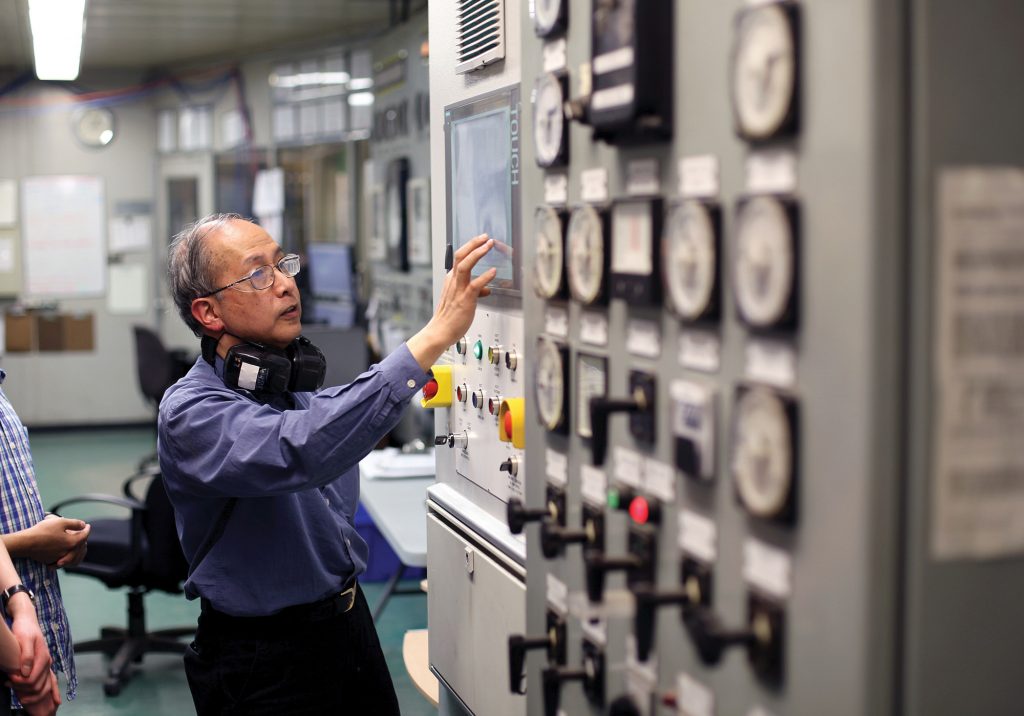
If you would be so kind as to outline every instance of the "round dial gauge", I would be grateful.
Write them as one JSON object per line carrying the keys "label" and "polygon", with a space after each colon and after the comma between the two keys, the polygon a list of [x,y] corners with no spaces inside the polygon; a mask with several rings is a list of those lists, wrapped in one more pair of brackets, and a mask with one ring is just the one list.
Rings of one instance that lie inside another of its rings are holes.
{"label": "round dial gauge", "polygon": [[565,94],[563,81],[554,74],[549,73],[540,77],[537,83],[534,110],[534,132],[536,160],[539,167],[549,167],[566,162],[568,142],[567,126],[564,108]]}
{"label": "round dial gauge", "polygon": [[75,136],[79,142],[86,146],[98,148],[106,146],[113,141],[115,134],[115,118],[111,109],[100,107],[90,107],[74,114],[72,121]]}
{"label": "round dial gauge", "polygon": [[535,7],[534,26],[535,34],[540,37],[546,37],[551,36],[565,29],[567,18],[567,8],[568,0],[536,0]]}
{"label": "round dial gauge", "polygon": [[565,351],[552,341],[542,338],[538,341],[538,353],[535,377],[535,396],[540,422],[549,431],[556,431],[565,425],[566,407],[566,374]]}
{"label": "round dial gauge", "polygon": [[760,196],[743,203],[738,211],[736,237],[736,256],[734,268],[734,286],[737,305],[741,319],[748,325],[755,328],[768,328],[780,325],[790,316],[795,294],[796,259],[793,226],[782,203],[777,198]]}
{"label": "round dial gauge", "polygon": [[787,507],[793,487],[795,474],[794,427],[781,397],[764,388],[753,388],[741,394],[737,402],[734,426],[732,458],[732,474],[736,488],[745,508],[753,515],[766,518],[779,517]]}
{"label": "round dial gauge", "polygon": [[535,291],[540,298],[549,299],[561,293],[563,286],[564,264],[564,250],[563,221],[558,212],[551,208],[541,207],[535,213]]}
{"label": "round dial gauge", "polygon": [[687,201],[674,207],[670,212],[662,238],[664,280],[671,307],[684,320],[693,321],[706,315],[714,307],[717,288],[717,247],[716,226],[708,207],[699,201]]}
{"label": "round dial gauge", "polygon": [[605,236],[603,222],[595,209],[588,205],[575,210],[571,217],[568,229],[568,256],[567,271],[570,290],[573,298],[584,304],[594,303],[602,296],[605,282],[605,267],[606,263]]}
{"label": "round dial gauge", "polygon": [[797,65],[795,31],[791,17],[778,3],[762,5],[746,11],[739,17],[732,67],[732,98],[738,132],[742,136],[752,140],[768,139],[780,132],[790,117],[796,101],[797,85]]}

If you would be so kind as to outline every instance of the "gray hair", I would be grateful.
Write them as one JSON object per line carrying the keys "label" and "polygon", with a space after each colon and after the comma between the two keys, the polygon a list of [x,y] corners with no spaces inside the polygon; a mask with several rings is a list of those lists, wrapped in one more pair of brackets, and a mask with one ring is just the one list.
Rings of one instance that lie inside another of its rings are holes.
{"label": "gray hair", "polygon": [[181,318],[197,337],[202,336],[202,327],[192,314],[191,307],[193,300],[214,290],[213,279],[213,262],[211,253],[205,244],[204,238],[233,220],[250,221],[236,213],[220,213],[207,216],[185,226],[174,238],[168,249],[168,276],[170,293]]}

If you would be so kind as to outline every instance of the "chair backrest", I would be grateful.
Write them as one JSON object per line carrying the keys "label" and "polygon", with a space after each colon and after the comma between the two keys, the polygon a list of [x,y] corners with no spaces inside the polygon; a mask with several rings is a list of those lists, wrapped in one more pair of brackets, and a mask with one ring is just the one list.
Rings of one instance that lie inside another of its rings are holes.
{"label": "chair backrest", "polygon": [[142,569],[145,574],[144,580],[147,586],[171,592],[179,592],[188,572],[188,565],[181,548],[176,528],[174,511],[166,491],[161,475],[156,475],[149,483],[145,499],[146,509],[143,518],[143,529],[147,542],[143,555]]}
{"label": "chair backrest", "polygon": [[164,393],[178,378],[175,361],[156,333],[147,327],[136,325],[134,330],[138,377],[141,391],[146,399],[158,405]]}

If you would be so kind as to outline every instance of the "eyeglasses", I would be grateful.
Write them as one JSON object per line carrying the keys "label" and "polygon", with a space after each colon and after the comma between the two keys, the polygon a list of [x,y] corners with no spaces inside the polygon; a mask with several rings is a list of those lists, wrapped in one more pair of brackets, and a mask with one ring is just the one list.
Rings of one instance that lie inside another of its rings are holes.
{"label": "eyeglasses", "polygon": [[[250,274],[231,283],[197,297],[202,298],[208,297],[229,288],[245,292],[265,290],[273,285],[276,275],[275,268],[287,277],[294,277],[300,272],[300,256],[293,254],[287,254],[275,264],[266,264],[255,269]],[[251,289],[239,288],[246,282],[250,283]]]}

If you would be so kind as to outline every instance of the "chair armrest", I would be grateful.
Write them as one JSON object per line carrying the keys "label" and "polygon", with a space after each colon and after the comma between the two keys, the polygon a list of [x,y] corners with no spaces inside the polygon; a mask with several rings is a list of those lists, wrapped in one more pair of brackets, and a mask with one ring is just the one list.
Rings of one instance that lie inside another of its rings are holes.
{"label": "chair armrest", "polygon": [[125,497],[140,502],[144,500],[137,496],[134,492],[133,488],[135,483],[143,479],[151,479],[160,474],[159,468],[153,471],[143,471],[135,474],[127,478],[122,484],[122,492]]}
{"label": "chair armrest", "polygon": [[57,503],[51,506],[48,511],[59,513],[68,505],[84,503],[101,503],[121,506],[133,510],[146,510],[145,504],[136,499],[128,497],[118,497],[101,493],[89,493],[67,499]]}

